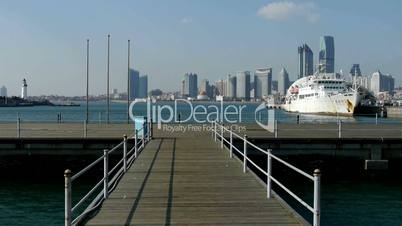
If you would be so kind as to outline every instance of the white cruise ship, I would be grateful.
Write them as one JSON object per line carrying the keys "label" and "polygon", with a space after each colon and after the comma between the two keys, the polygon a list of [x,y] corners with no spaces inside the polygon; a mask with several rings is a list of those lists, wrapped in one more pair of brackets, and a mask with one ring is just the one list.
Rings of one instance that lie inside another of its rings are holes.
{"label": "white cruise ship", "polygon": [[333,74],[317,74],[305,77],[299,79],[292,84],[288,90],[285,99],[285,103],[281,105],[283,109],[290,112],[318,114],[343,115],[348,116],[352,116],[362,97],[355,85],[355,87],[348,86],[346,80],[339,78]]}

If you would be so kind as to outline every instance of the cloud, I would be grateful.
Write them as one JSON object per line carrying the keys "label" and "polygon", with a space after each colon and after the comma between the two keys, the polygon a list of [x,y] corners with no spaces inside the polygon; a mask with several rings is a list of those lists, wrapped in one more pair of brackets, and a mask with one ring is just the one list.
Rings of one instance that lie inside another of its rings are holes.
{"label": "cloud", "polygon": [[192,22],[192,20],[188,18],[182,18],[180,21],[181,24],[188,24]]}
{"label": "cloud", "polygon": [[257,13],[259,16],[267,20],[274,21],[283,21],[288,20],[294,18],[300,18],[308,22],[313,23],[318,22],[320,15],[316,11],[316,7],[314,3],[298,3],[290,1],[281,1],[279,2],[273,2],[265,5],[260,8]]}

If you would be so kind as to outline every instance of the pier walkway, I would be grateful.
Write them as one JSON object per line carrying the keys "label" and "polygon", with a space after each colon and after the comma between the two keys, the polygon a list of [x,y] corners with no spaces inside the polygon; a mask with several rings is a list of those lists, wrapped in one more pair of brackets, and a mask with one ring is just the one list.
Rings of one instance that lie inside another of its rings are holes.
{"label": "pier walkway", "polygon": [[85,224],[88,225],[204,225],[302,225],[306,223],[301,217],[276,198],[267,199],[267,191],[250,172],[242,173],[243,164],[234,158],[229,158],[229,152],[222,150],[208,132],[194,132],[165,134],[156,132],[152,140],[148,143],[143,151],[124,175],[115,189],[103,203],[98,213]]}

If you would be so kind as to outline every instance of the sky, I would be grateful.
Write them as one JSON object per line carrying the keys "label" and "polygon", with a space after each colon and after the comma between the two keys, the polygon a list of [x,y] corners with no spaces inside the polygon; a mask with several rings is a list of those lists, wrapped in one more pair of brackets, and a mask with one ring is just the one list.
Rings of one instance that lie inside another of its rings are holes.
{"label": "sky", "polygon": [[286,68],[292,80],[296,78],[297,68],[297,47],[306,42],[314,51],[314,64],[318,62],[319,37],[323,35],[335,36],[335,60],[336,70],[349,71],[353,63],[360,63],[363,74],[371,74],[378,69],[395,77],[397,86],[402,84],[402,1],[398,0],[377,1],[372,0],[302,1],[297,0],[281,1],[255,0],[125,0],[118,1],[96,0],[35,0],[0,0],[0,85],[7,86],[9,95],[19,95],[23,78],[27,79],[30,95],[85,95],[86,79],[86,39],[90,38],[90,94],[96,95],[106,93],[106,70],[107,34],[111,34],[111,60],[110,66],[111,88],[117,88],[121,93],[125,90],[127,78],[127,40],[131,39],[131,66],[149,76],[149,90],[159,88],[165,91],[178,91],[184,72],[197,72],[199,80],[208,79],[213,82],[237,71],[253,71],[258,68],[272,67],[274,80],[283,66]]}

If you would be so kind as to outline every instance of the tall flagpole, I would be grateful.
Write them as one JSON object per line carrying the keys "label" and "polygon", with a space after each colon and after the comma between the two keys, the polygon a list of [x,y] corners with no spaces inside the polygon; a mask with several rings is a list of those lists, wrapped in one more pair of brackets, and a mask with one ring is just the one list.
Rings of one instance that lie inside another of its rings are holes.
{"label": "tall flagpole", "polygon": [[87,39],[87,48],[86,65],[86,118],[85,122],[88,123],[89,121],[89,39]]}
{"label": "tall flagpole", "polygon": [[127,124],[129,124],[129,114],[130,108],[129,110],[130,102],[130,40],[128,40],[128,56],[127,73]]}
{"label": "tall flagpole", "polygon": [[111,123],[110,122],[110,78],[109,74],[110,70],[110,34],[108,34],[107,39],[107,124]]}

